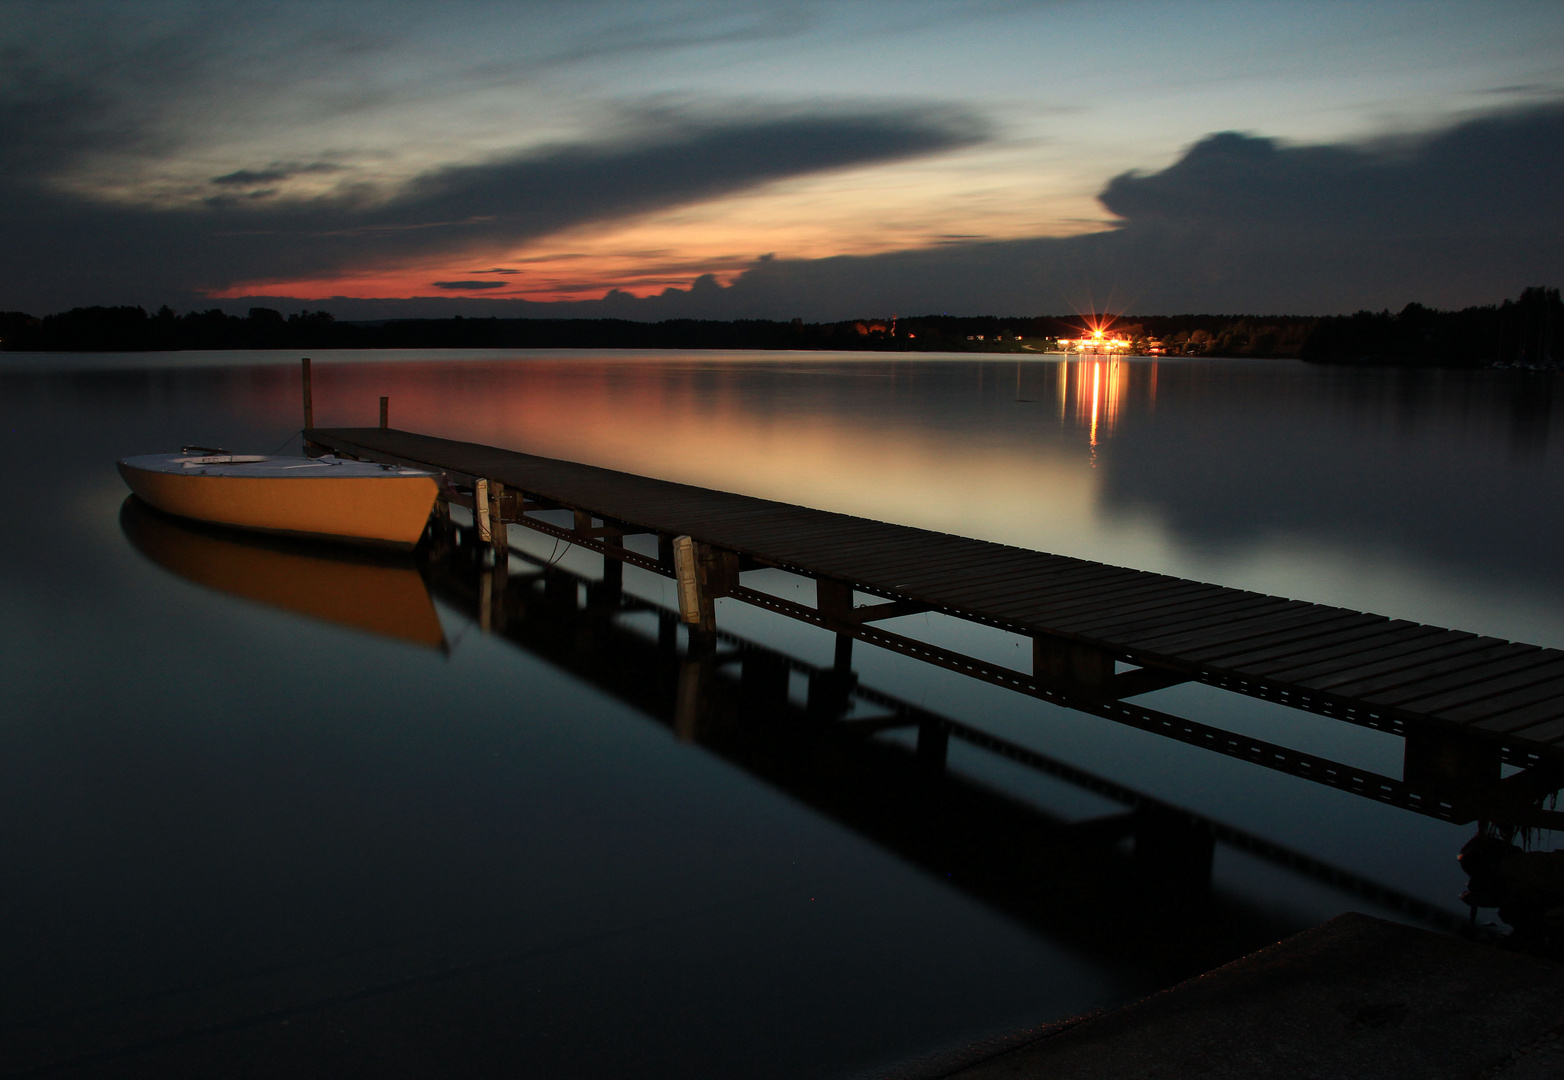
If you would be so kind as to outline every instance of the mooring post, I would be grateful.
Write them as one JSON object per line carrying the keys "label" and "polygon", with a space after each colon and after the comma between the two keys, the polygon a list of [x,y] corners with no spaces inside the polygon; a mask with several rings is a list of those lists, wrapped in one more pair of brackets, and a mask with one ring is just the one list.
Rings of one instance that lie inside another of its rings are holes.
{"label": "mooring post", "polygon": [[478,478],[474,485],[474,521],[477,528],[480,542],[487,544],[493,544],[489,510],[488,481],[483,478]]}
{"label": "mooring post", "polygon": [[380,396],[380,402],[379,427],[382,429],[388,429],[389,425],[389,396]]}
{"label": "mooring post", "polygon": [[314,428],[313,415],[311,359],[307,357],[302,359],[302,395],[304,419],[304,429],[309,430]]}

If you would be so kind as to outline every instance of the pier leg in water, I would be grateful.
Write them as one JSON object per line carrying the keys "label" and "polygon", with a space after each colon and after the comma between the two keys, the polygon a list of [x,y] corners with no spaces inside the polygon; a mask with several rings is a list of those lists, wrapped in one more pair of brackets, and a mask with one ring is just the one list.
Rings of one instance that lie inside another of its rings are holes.
{"label": "pier leg in water", "polygon": [[379,428],[384,429],[389,429],[389,399],[386,395],[380,398],[380,417]]}
{"label": "pier leg in water", "polygon": [[[623,561],[611,553],[605,553],[603,557],[602,590],[605,598],[617,605],[622,594],[623,570]],[[623,547],[623,540],[619,537],[605,537],[604,546],[613,549]]]}
{"label": "pier leg in water", "polygon": [[1033,667],[1034,679],[1042,684],[1099,693],[1111,690],[1116,668],[1113,657],[1100,649],[1048,635],[1034,636]]}
{"label": "pier leg in water", "polygon": [[674,541],[675,571],[681,620],[692,628],[692,643],[694,633],[710,634],[715,631],[715,618],[714,599],[706,585],[702,568],[699,548],[705,546],[696,544],[690,536],[679,536]]}
{"label": "pier leg in water", "polygon": [[491,532],[491,541],[495,550],[496,563],[508,557],[508,531],[505,523],[502,505],[505,493],[504,485],[496,480],[488,483],[489,488],[487,501],[489,525]]}
{"label": "pier leg in water", "polygon": [[306,430],[314,429],[313,414],[311,358],[302,358],[301,364],[302,370],[302,391],[304,426]]}
{"label": "pier leg in water", "polygon": [[488,484],[487,480],[480,478],[475,481],[474,492],[474,521],[478,531],[478,536],[481,543],[489,544],[493,543],[490,518]]}
{"label": "pier leg in water", "polygon": [[1460,806],[1490,800],[1499,786],[1502,772],[1500,750],[1497,743],[1476,739],[1457,731],[1443,731],[1419,725],[1409,725],[1404,740],[1403,780],[1418,790]]}

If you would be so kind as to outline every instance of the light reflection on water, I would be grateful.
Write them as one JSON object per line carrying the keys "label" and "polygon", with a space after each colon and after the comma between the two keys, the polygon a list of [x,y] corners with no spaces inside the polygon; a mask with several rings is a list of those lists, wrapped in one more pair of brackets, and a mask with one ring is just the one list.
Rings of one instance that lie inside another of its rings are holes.
{"label": "light reflection on water", "polygon": [[[954,888],[895,842],[665,733],[631,706],[541,657],[482,634],[460,607],[439,607],[450,656],[302,616],[251,568],[229,583],[137,555],[120,529],[115,457],[194,442],[267,452],[298,429],[297,357],[180,354],[49,373],[45,360],[7,357],[0,379],[12,463],[3,531],[9,716],[0,734],[0,849],[16,883],[1,900],[0,1038],[47,1058],[64,1017],[87,1011],[109,1044],[231,1020],[256,1002],[293,1004],[500,960],[478,981],[502,1006],[539,1074],[726,1075],[838,1075],[1146,992],[1173,976],[1154,956],[1134,964],[1079,932],[1023,919],[980,890]],[[507,361],[413,353],[386,364],[363,357],[316,357],[316,420],[324,426],[375,424],[379,395],[390,395],[393,425],[950,532],[1564,646],[1564,577],[1554,540],[1564,520],[1550,381],[1517,373],[1344,371],[1268,362],[942,360],[797,354],[524,355]],[[1454,852],[1469,831],[1229,761],[860,646],[853,663],[863,682],[1458,912]],[[1162,692],[1189,715],[1394,774],[1398,740],[1190,686]],[[1281,933],[1364,903],[1219,846],[1214,875],[1219,897]],[[962,749],[950,758],[959,773],[1068,820],[1106,812],[1081,792]],[[830,666],[830,636],[727,600],[718,602],[723,627],[812,663]],[[921,633],[1001,658],[1013,642],[929,620]],[[626,589],[668,603],[664,580],[627,570]],[[568,550],[559,565],[595,577],[597,558]],[[552,540],[514,533],[542,558],[560,555]]]}

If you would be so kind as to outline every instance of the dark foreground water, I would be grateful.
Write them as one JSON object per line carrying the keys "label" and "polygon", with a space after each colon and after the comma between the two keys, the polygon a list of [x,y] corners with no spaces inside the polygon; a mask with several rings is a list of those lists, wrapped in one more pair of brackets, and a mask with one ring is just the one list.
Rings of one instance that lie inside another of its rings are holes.
{"label": "dark foreground water", "polygon": [[[858,644],[852,663],[861,683],[1039,752],[1055,765],[1039,771],[954,740],[945,780],[919,769],[905,730],[847,743],[747,714],[735,689],[719,730],[681,729],[643,689],[678,677],[678,644],[648,611],[593,624],[577,611],[591,590],[571,584],[562,607],[522,600],[507,634],[483,632],[482,605],[448,566],[335,561],[329,552],[249,546],[127,508],[113,459],[193,443],[261,453],[298,445],[297,357],[223,353],[98,357],[0,355],[5,512],[0,522],[3,694],[0,737],[0,1073],[269,1075],[863,1077],[1146,992],[1348,909],[1446,928],[1465,918],[1455,853],[1472,831],[1054,707]],[[323,425],[372,424],[383,393],[400,427],[1543,644],[1564,647],[1564,472],[1552,378],[1519,373],[1356,371],[1267,362],[879,360],[821,354],[419,354],[316,357],[316,419]],[[1401,740],[1188,685],[1141,699],[1158,707],[1397,777]],[[1143,795],[1275,846],[1217,842],[1209,877],[1174,858],[1148,861],[1110,820]],[[810,665],[832,666],[833,638],[809,627],[723,599],[721,628]],[[916,615],[889,627],[1027,668],[1017,640]],[[516,528],[516,547],[592,581],[600,559]],[[671,607],[671,585],[628,567],[626,592]],[[753,583],[808,600],[809,586],[777,574]]]}

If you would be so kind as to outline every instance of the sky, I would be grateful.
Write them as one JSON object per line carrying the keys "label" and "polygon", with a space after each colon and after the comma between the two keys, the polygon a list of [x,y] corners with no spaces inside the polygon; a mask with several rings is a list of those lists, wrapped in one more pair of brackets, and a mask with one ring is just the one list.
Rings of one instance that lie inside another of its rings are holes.
{"label": "sky", "polygon": [[80,305],[324,308],[344,318],[463,314],[817,319],[924,313],[1027,315],[1074,311],[1327,313],[1418,302],[1447,307],[1490,302],[1564,279],[1564,5],[1541,2],[1316,2],[924,0],[825,3],[676,0],[466,3],[0,1],[0,309],[44,314]]}

